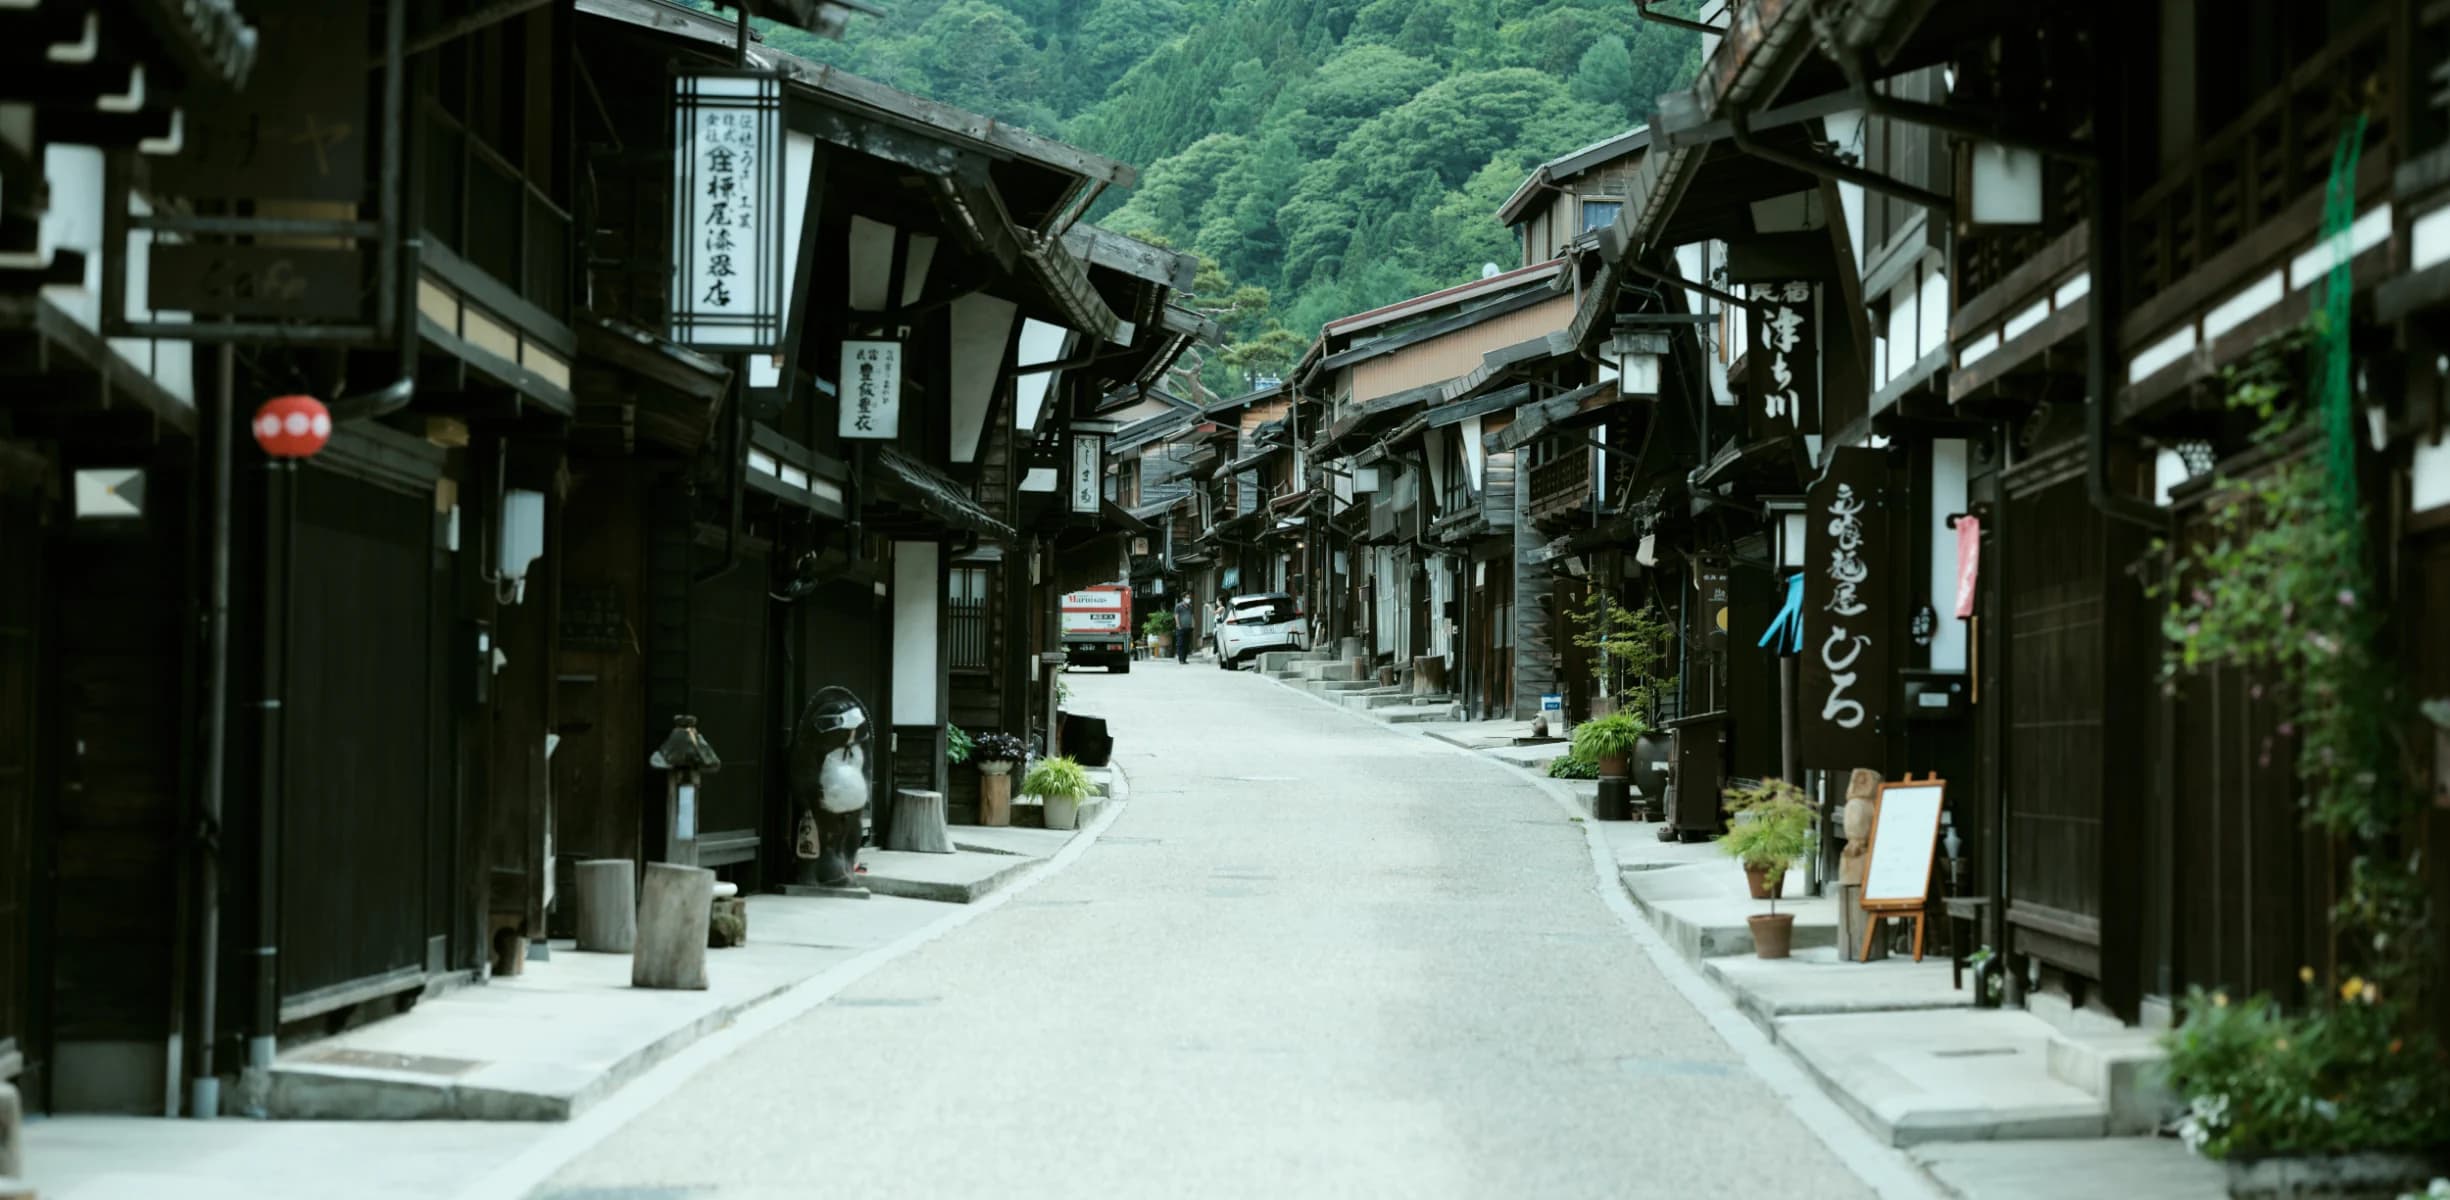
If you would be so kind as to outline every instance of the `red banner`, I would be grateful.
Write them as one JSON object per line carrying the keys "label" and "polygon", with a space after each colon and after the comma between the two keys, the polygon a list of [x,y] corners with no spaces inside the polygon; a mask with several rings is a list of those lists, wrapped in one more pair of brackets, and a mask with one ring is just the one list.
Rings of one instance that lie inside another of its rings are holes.
{"label": "red banner", "polygon": [[1980,520],[1968,514],[1958,517],[1956,524],[1958,545],[1957,594],[1955,615],[1961,620],[1972,616],[1975,605],[1980,549]]}

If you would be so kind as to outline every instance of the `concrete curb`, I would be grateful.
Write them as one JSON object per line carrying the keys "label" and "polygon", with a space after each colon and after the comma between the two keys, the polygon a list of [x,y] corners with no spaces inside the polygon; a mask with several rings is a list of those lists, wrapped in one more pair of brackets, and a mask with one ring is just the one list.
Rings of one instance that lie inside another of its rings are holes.
{"label": "concrete curb", "polygon": [[1119,766],[1114,769],[1114,799],[1052,857],[1032,865],[1004,889],[953,911],[906,936],[793,986],[767,1001],[743,1007],[729,1025],[672,1054],[576,1118],[552,1128],[542,1140],[459,1193],[461,1200],[523,1200],[561,1169],[675,1092],[695,1074],[783,1024],[812,1012],[849,986],[886,965],[990,913],[1068,867],[1090,848],[1128,808],[1128,785]]}

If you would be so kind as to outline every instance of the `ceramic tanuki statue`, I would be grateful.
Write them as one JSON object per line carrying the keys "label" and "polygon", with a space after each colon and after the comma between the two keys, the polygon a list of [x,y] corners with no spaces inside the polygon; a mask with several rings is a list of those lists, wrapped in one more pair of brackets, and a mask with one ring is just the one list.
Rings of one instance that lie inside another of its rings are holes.
{"label": "ceramic tanuki statue", "polygon": [[828,687],[818,692],[803,710],[790,747],[789,774],[794,803],[800,810],[795,850],[800,863],[800,883],[829,887],[844,887],[852,881],[862,840],[862,814],[870,799],[865,746],[871,734],[864,706],[847,689]]}
{"label": "ceramic tanuki statue", "polygon": [[[1859,768],[1851,773],[1841,822],[1845,843],[1840,862],[1838,902],[1840,906],[1841,954],[1851,959],[1860,952],[1866,918],[1860,903],[1869,863],[1871,839],[1881,778],[1877,771]],[[1874,959],[1887,957],[1886,943],[1875,943],[1868,957]]]}

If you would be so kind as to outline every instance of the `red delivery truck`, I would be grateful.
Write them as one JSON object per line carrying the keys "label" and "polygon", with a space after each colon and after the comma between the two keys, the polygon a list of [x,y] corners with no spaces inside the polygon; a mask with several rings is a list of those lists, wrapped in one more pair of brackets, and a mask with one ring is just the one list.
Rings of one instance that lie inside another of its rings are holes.
{"label": "red delivery truck", "polygon": [[1133,632],[1131,594],[1127,585],[1110,583],[1063,595],[1060,600],[1061,638],[1068,664],[1087,666],[1101,665],[1116,673],[1127,673],[1131,665]]}

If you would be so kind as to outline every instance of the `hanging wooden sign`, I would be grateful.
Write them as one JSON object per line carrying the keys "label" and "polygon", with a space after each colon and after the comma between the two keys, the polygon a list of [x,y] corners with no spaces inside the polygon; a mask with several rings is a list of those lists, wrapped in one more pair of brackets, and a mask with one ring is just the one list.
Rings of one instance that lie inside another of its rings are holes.
{"label": "hanging wooden sign", "polygon": [[1921,960],[1924,942],[1924,917],[1945,794],[1945,783],[1935,774],[1919,780],[1911,778],[1882,784],[1869,836],[1868,859],[1859,905],[1872,920],[1866,930],[1862,958],[1866,960],[1881,917],[1902,917],[1915,921],[1915,960]]}
{"label": "hanging wooden sign", "polygon": [[897,341],[846,340],[842,343],[837,388],[839,436],[846,439],[887,440],[898,438],[903,348]]}
{"label": "hanging wooden sign", "polygon": [[1100,508],[1104,459],[1104,437],[1083,434],[1074,436],[1072,444],[1072,462],[1068,491],[1069,498],[1068,509],[1074,513],[1096,513]]}
{"label": "hanging wooden sign", "polygon": [[781,350],[788,284],[784,271],[782,90],[780,78],[768,72],[733,70],[685,74],[676,78],[672,257],[674,280],[669,328],[671,340],[699,350],[767,355]]}
{"label": "hanging wooden sign", "polygon": [[1800,711],[1800,755],[1802,766],[1826,769],[1885,768],[1886,745],[1882,726],[1891,706],[1890,602],[1887,583],[1892,550],[1885,504],[1889,468],[1883,451],[1847,446],[1834,451],[1830,465],[1808,492]]}
{"label": "hanging wooden sign", "polygon": [[1751,403],[1749,425],[1755,439],[1818,431],[1821,389],[1818,299],[1816,289],[1806,281],[1753,285],[1752,296],[1760,306],[1748,316]]}

